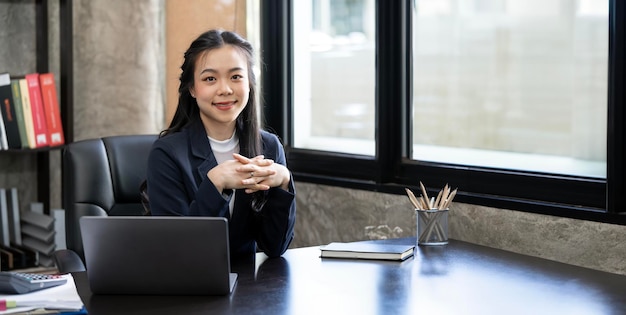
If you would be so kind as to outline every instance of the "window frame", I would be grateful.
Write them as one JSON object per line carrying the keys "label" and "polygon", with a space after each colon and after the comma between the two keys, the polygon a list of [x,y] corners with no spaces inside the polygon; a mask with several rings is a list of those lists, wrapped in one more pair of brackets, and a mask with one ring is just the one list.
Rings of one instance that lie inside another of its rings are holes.
{"label": "window frame", "polygon": [[[293,72],[291,50],[291,0],[263,0],[261,4],[261,57],[263,61],[261,89],[265,106],[263,114],[266,129],[277,134],[282,140],[285,147],[288,165],[296,181],[404,195],[404,187],[418,191],[420,181],[426,185],[429,193],[435,193],[446,184],[459,188],[456,202],[616,224],[626,225],[626,176],[624,148],[626,114],[625,107],[626,57],[626,1],[609,0],[609,18],[607,150],[607,179],[602,179],[544,173],[410,160],[412,143],[410,128],[411,124],[411,74],[401,69],[411,69],[411,8],[413,0],[390,1],[375,0],[376,12],[376,157],[297,148],[293,148],[293,106],[292,92]],[[380,139],[398,139],[395,141],[380,141]]]}

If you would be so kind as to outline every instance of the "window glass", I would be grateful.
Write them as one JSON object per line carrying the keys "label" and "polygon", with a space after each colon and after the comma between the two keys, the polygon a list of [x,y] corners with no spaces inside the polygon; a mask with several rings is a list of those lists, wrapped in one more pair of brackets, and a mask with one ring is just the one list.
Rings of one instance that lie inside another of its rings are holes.
{"label": "window glass", "polygon": [[415,0],[412,26],[413,46],[413,159],[417,160],[606,178],[608,26],[608,0]]}
{"label": "window glass", "polygon": [[293,84],[294,132],[293,143],[295,147],[349,153],[374,155],[375,111],[375,31],[374,0],[299,0],[293,2],[293,52],[294,80]]}

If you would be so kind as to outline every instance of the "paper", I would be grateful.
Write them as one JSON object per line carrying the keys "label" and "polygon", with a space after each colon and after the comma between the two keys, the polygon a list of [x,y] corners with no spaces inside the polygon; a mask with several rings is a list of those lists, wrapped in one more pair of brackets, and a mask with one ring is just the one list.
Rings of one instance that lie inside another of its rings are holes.
{"label": "paper", "polygon": [[83,308],[84,305],[77,291],[73,278],[70,274],[62,275],[62,277],[68,279],[66,283],[62,285],[33,292],[22,294],[0,294],[0,300],[7,300],[16,301],[18,305],[21,303],[32,303],[37,302],[35,306],[19,307],[12,308],[5,311],[0,311],[0,314],[11,314],[43,308],[53,310],[70,310],[77,311]]}

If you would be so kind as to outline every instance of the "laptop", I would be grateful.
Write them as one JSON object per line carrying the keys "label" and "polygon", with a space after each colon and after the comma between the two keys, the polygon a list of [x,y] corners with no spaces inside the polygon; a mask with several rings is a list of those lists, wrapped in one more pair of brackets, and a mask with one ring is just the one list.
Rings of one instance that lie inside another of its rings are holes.
{"label": "laptop", "polygon": [[231,273],[230,264],[228,230],[228,222],[226,218],[208,217],[114,216],[85,216],[80,218],[80,227],[84,250],[87,273],[92,294],[180,295],[226,295],[231,293],[237,280],[237,273]]}

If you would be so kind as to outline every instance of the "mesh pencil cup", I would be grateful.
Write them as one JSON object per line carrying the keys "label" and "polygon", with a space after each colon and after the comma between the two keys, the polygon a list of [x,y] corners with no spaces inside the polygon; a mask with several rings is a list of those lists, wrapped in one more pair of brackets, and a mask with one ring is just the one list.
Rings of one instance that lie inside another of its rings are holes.
{"label": "mesh pencil cup", "polygon": [[416,209],[417,225],[417,245],[443,245],[448,244],[448,215],[449,209],[434,209],[424,210]]}

